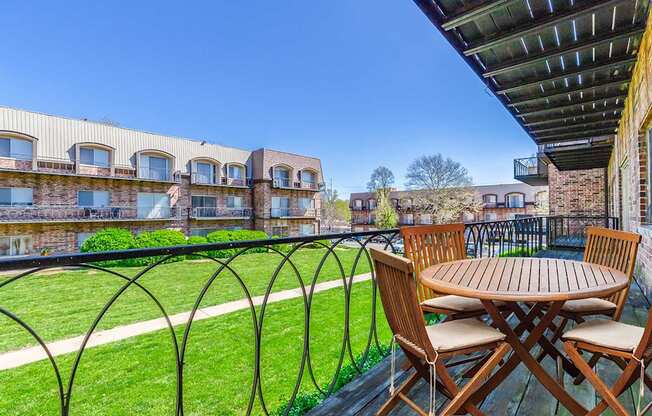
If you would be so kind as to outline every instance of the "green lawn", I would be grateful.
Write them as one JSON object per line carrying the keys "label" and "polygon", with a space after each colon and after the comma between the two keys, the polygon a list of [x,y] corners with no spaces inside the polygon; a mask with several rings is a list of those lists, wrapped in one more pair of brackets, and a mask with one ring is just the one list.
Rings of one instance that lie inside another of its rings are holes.
{"label": "green lawn", "polygon": [[[26,321],[47,341],[84,334],[107,300],[124,284],[124,280],[100,271],[74,270],[45,275],[30,276],[0,289],[0,305]],[[217,263],[205,261],[187,261],[160,265],[143,276],[139,282],[154,293],[169,314],[190,310],[202,287],[218,267]],[[161,317],[160,311],[150,299],[137,287],[133,286],[120,297],[100,323],[99,330],[138,321]],[[243,255],[230,264],[239,274],[252,295],[260,295],[264,293],[272,275],[282,259],[278,254],[269,253]],[[232,274],[225,270],[215,282],[202,302],[202,306],[209,306],[243,298],[244,292]],[[0,315],[0,352],[35,344],[34,340],[24,331],[6,317]],[[309,285],[323,256],[328,252],[324,249],[304,249],[293,254],[292,259],[304,280],[304,284]],[[294,288],[300,285],[290,264],[286,263],[274,284],[273,291]],[[318,277],[318,282],[341,278],[340,269],[331,254]],[[359,250],[343,248],[336,250],[347,276],[351,274],[352,264]],[[369,272],[369,265],[363,253],[355,274]],[[131,277],[141,268],[116,268],[115,270]]]}
{"label": "green lawn", "polygon": [[[94,416],[99,415],[172,415],[174,410],[175,384],[174,356],[168,331],[160,331],[120,342],[90,349],[84,355],[73,392],[71,415]],[[215,415],[243,415],[246,408],[251,387],[253,366],[253,339],[250,311],[241,311],[194,323],[186,359],[184,392],[186,416]],[[296,381],[303,347],[304,312],[302,299],[294,299],[269,305],[266,311],[262,341],[261,370],[264,395],[268,410],[272,411],[289,398]],[[58,404],[53,373],[48,363],[44,361],[0,373],[0,414],[23,415],[58,415]],[[338,362],[344,330],[344,288],[337,288],[315,295],[311,316],[310,342],[313,366],[319,385],[329,382]],[[354,354],[361,353],[367,343],[371,318],[371,282],[354,284],[352,292],[350,333]],[[383,316],[379,311],[378,323],[381,342],[388,342],[390,335]],[[178,282],[174,288],[160,289],[183,298],[181,278],[165,280],[168,284]],[[251,274],[251,284],[262,290],[269,274],[259,275]],[[225,282],[219,289],[224,298],[241,296]],[[67,376],[72,357],[68,355],[56,358]],[[313,391],[308,375],[304,373],[302,391]],[[167,266],[181,274],[188,265],[176,264]],[[287,278],[277,288],[296,286],[292,279]],[[257,400],[252,415],[264,414]],[[138,313],[121,314],[121,319],[133,319]],[[78,316],[85,316],[84,308],[79,308]],[[183,302],[177,302],[181,309],[187,308]],[[55,322],[71,323],[67,318]],[[211,299],[220,300],[216,292]],[[85,295],[94,296],[90,290]],[[190,281],[190,273],[184,277]],[[377,310],[382,309],[378,301]]]}

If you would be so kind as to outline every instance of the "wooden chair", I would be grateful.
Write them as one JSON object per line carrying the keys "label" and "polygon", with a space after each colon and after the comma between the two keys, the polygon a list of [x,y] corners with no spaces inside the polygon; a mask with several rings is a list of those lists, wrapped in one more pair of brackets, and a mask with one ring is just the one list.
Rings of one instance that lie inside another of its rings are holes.
{"label": "wooden chair", "polygon": [[[604,319],[598,319],[587,321],[564,333],[562,338],[566,352],[575,365],[593,386],[602,399],[587,415],[593,416],[602,414],[609,406],[617,416],[625,416],[629,414],[618,400],[619,396],[625,391],[639,378],[641,383],[637,405],[637,415],[645,414],[652,404],[648,404],[644,409],[639,409],[644,394],[643,383],[652,390],[652,381],[645,372],[645,364],[650,362],[652,355],[652,309],[648,313],[647,323],[645,328],[629,325],[612,320]],[[579,351],[585,351],[610,359],[622,369],[622,373],[610,389],[592,369],[590,362],[586,363]]]}
{"label": "wooden chair", "polygon": [[[630,282],[632,281],[638,248],[641,238],[640,234],[589,226],[587,230],[587,243],[584,253],[584,261],[590,263],[597,264],[617,269],[629,276]],[[616,321],[620,320],[626,301],[630,284],[621,291],[607,298],[594,298],[566,301],[559,314],[562,318],[552,337],[551,342],[556,342],[562,334],[569,321],[573,321],[578,324],[584,322],[587,316],[607,316]],[[599,355],[594,355],[589,362],[592,367],[599,361]],[[583,375],[575,379],[575,384],[580,384],[583,380]]]}
{"label": "wooden chair", "polygon": [[[462,260],[467,258],[464,240],[464,224],[454,224],[417,226],[401,227],[400,232],[404,241],[405,254],[413,263],[418,277],[424,269],[437,264],[457,260]],[[441,295],[436,293],[431,289],[419,283],[418,288],[418,298],[423,311],[445,315],[450,320],[484,315],[486,312],[480,300],[453,295]]]}
{"label": "wooden chair", "polygon": [[[440,391],[451,400],[443,411],[442,415],[452,415],[461,410],[477,416],[484,415],[476,406],[466,402],[509,350],[509,345],[504,342],[504,334],[474,318],[461,319],[430,326],[425,325],[423,314],[417,299],[417,286],[414,275],[413,263],[406,259],[371,247],[370,251],[373,259],[376,276],[384,311],[396,342],[402,349],[415,371],[407,379],[397,390],[393,389],[393,373],[389,398],[376,415],[387,415],[401,400],[422,416],[429,414],[406,395],[421,377],[431,385],[430,407],[432,411],[434,404],[434,388]],[[490,356],[470,380],[459,390],[442,360],[459,355],[472,353],[479,351],[493,351]]]}

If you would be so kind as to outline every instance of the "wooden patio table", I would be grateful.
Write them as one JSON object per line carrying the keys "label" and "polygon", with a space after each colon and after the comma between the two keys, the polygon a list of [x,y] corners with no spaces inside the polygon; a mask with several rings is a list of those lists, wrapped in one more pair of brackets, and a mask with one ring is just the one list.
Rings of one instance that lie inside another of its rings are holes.
{"label": "wooden patio table", "polygon": [[[484,258],[443,263],[424,269],[420,276],[422,284],[439,293],[480,299],[494,323],[506,336],[506,340],[513,349],[514,353],[468,400],[476,405],[490,393],[522,362],[550,393],[574,415],[584,415],[588,411],[565,391],[562,385],[549,375],[529,352],[537,343],[551,357],[562,361],[564,370],[572,375],[578,374],[577,370],[544,335],[546,329],[554,325],[553,321],[558,314],[565,301],[608,296],[626,287],[629,283],[628,277],[620,271],[603,266],[571,260],[535,258]],[[506,302],[509,311],[513,312],[519,322],[512,329],[497,307],[496,301]],[[528,309],[524,309],[522,302],[528,302]],[[521,339],[526,330],[528,335]]]}

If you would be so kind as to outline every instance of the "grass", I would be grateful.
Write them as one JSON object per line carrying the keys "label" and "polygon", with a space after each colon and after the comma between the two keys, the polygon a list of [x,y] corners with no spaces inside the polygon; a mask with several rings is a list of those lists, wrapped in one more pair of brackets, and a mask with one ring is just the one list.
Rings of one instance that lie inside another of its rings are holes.
{"label": "grass", "polygon": [[[41,274],[24,278],[0,289],[0,305],[18,316],[32,326],[41,337],[48,341],[84,334],[105,303],[124,284],[123,280],[101,271],[85,270],[69,270],[50,274]],[[219,266],[211,261],[194,260],[160,265],[143,276],[139,282],[154,293],[170,315],[191,309],[202,287]],[[139,321],[161,317],[161,312],[149,298],[137,287],[132,286],[117,301],[101,321],[98,330]],[[241,277],[252,296],[264,294],[271,277],[281,260],[279,254],[261,253],[242,256],[233,261],[232,266]],[[209,289],[201,305],[208,306],[239,299],[245,297],[243,290],[231,273],[225,270]],[[35,344],[35,340],[5,316],[0,316],[0,352]],[[297,252],[291,257],[307,286],[314,277],[317,266],[327,251],[323,249],[308,249]],[[290,265],[286,262],[273,286],[273,291],[299,287],[299,281]],[[330,255],[316,281],[338,280],[341,276],[336,260]],[[335,251],[342,262],[346,276],[351,274],[352,265],[358,250],[342,248]],[[369,272],[369,264],[363,254],[354,274]],[[115,268],[114,270],[133,277],[142,268]]]}
{"label": "grass", "polygon": [[[174,414],[175,378],[174,357],[168,332],[161,331],[87,350],[82,360],[72,397],[71,414],[90,416],[162,415]],[[240,311],[193,324],[184,375],[185,415],[243,415],[248,403],[254,365],[253,338],[250,311]],[[301,298],[268,305],[265,315],[261,354],[261,376],[265,402],[270,412],[284,404],[291,395],[298,374],[303,347],[304,307]],[[49,364],[43,361],[0,373],[0,414],[25,415],[49,415],[58,413],[58,401],[54,376]],[[344,291],[342,287],[315,294],[311,312],[310,353],[317,382],[320,386],[330,382],[338,363],[344,330]],[[371,283],[367,281],[353,285],[350,313],[350,337],[354,356],[359,355],[367,344],[371,322],[372,298]],[[388,343],[390,334],[378,301],[377,308],[380,343]],[[72,354],[56,358],[67,376]],[[301,392],[308,393],[316,390],[304,373]],[[252,415],[264,414],[257,399]],[[176,328],[179,335],[183,328]]]}

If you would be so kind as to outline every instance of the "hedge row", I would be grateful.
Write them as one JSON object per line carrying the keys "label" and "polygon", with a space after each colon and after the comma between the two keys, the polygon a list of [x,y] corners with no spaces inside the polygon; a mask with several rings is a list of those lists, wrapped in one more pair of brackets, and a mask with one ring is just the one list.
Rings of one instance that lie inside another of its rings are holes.
{"label": "hedge row", "polygon": [[[121,228],[108,228],[99,231],[87,239],[80,248],[80,252],[98,252],[133,249],[171,246],[189,244],[221,243],[239,241],[257,240],[269,238],[265,232],[253,230],[220,230],[212,232],[205,237],[197,236],[186,238],[182,232],[175,230],[160,230],[143,232],[137,235],[132,234],[129,230]],[[161,259],[160,255],[149,257],[121,260],[117,260],[98,262],[98,264],[105,267],[122,266],[145,266],[153,264]],[[167,261],[169,262],[180,261],[186,259],[195,259],[200,258],[204,255],[217,258],[227,258],[236,254],[240,249],[235,249],[214,250],[190,255],[176,256]],[[282,252],[289,252],[293,246],[289,244],[277,244],[272,247]],[[328,245],[328,240],[320,240],[306,246],[313,248],[324,248],[323,244]],[[268,252],[267,247],[258,247],[247,250],[246,254]]]}

